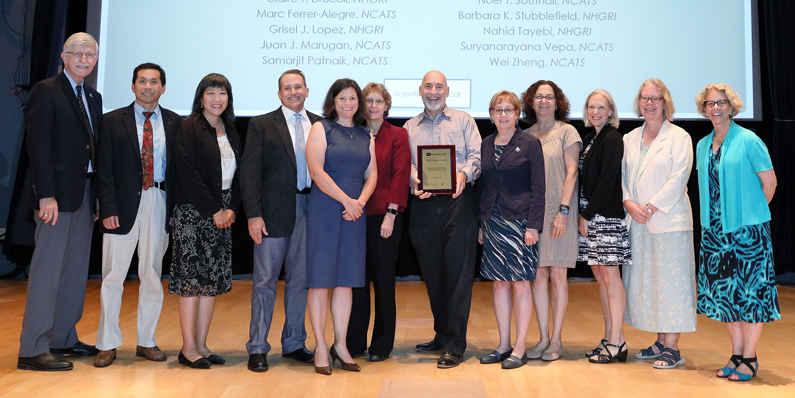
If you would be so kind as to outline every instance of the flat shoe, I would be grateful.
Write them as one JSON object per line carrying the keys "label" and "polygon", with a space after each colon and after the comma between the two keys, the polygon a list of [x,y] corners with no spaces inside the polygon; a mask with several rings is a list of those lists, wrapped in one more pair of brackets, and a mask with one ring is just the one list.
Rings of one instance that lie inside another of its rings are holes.
{"label": "flat shoe", "polygon": [[526,353],[528,360],[534,360],[541,359],[543,355],[543,352],[549,347],[549,343],[548,342],[546,346],[541,347],[539,341],[539,343]]}
{"label": "flat shoe", "polygon": [[526,354],[519,358],[515,355],[511,355],[503,361],[501,365],[502,369],[515,369],[520,367],[526,364],[528,359]]}
{"label": "flat shoe", "polygon": [[479,359],[481,364],[492,364],[502,362],[509,358],[511,356],[512,348],[509,348],[505,353],[501,353],[496,350],[489,354]]}
{"label": "flat shoe", "polygon": [[563,354],[563,349],[562,344],[561,344],[558,349],[554,351],[550,350],[551,346],[546,350],[544,352],[541,359],[544,361],[553,361],[557,360],[561,358]]}
{"label": "flat shoe", "polygon": [[208,361],[212,364],[216,364],[221,365],[225,364],[226,361],[222,356],[214,354],[210,354],[207,358]]}
{"label": "flat shoe", "polygon": [[191,361],[187,359],[184,355],[181,350],[178,356],[178,362],[183,365],[196,369],[210,369],[211,364],[206,358],[202,357],[195,361]]}

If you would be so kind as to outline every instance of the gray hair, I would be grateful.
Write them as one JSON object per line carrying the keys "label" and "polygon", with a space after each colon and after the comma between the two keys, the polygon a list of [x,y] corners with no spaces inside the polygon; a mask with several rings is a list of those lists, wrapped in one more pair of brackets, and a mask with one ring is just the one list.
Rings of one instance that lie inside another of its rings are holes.
{"label": "gray hair", "polygon": [[65,42],[63,46],[63,52],[69,52],[76,47],[91,46],[95,47],[95,52],[98,52],[98,44],[92,35],[84,32],[79,32],[70,36]]}

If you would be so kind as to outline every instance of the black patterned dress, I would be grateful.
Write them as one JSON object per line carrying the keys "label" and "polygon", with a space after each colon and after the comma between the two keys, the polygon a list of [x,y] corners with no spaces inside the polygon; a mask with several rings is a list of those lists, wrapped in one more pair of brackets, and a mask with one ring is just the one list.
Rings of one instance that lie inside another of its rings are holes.
{"label": "black patterned dress", "polygon": [[[630,241],[626,221],[622,218],[608,218],[596,213],[588,223],[587,230],[588,236],[584,237],[578,233],[578,261],[586,262],[590,265],[603,265],[607,266],[632,265],[632,260],[630,248]],[[579,159],[579,170],[581,176],[585,158],[593,145],[595,139],[595,135],[582,152]],[[581,214],[588,207],[589,201],[582,192],[584,183],[580,181],[579,210]]]}
{"label": "black patterned dress", "polygon": [[[483,253],[481,265],[481,275],[490,280],[515,282],[522,281],[535,281],[538,262],[538,243],[528,246],[524,242],[527,220],[525,219],[510,221],[506,220],[501,216],[496,200],[489,220],[481,221],[483,237]],[[498,161],[506,145],[495,145],[495,157]]]}
{"label": "black patterned dress", "polygon": [[718,165],[721,160],[722,145],[716,153],[710,155],[708,170],[710,206],[708,226],[702,226],[702,232],[698,271],[698,297],[697,312],[721,322],[736,322],[759,323],[781,319],[775,281],[774,264],[769,222],[753,225],[745,225],[727,234],[723,232],[720,202],[721,189],[719,180]]}

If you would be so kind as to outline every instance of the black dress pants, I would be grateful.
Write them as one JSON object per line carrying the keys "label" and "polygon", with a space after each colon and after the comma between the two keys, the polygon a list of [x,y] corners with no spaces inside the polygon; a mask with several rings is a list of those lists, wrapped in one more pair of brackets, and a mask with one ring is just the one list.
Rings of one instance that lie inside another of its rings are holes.
{"label": "black dress pants", "polygon": [[370,282],[372,281],[375,298],[375,313],[372,336],[368,353],[387,356],[391,353],[394,345],[396,322],[395,282],[396,270],[396,264],[403,227],[403,213],[399,213],[395,216],[392,234],[387,238],[380,237],[380,230],[385,215],[370,215],[366,217],[367,242],[366,259],[365,286],[361,288],[352,288],[353,296],[352,309],[348,327],[346,343],[350,353],[355,355],[367,351],[367,332],[369,325],[371,308],[370,303]]}
{"label": "black dress pants", "polygon": [[454,199],[450,196],[435,196],[422,200],[415,198],[412,202],[410,225],[410,236],[416,251],[434,319],[435,340],[442,344],[444,351],[462,355],[466,348],[466,334],[470,309],[476,257],[478,224],[476,201],[474,189],[468,184],[460,196]]}

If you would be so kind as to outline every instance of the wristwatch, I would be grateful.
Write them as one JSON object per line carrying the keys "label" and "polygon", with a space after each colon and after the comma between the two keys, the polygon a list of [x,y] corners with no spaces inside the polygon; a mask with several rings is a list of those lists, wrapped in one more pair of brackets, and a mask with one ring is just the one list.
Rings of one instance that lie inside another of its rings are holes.
{"label": "wristwatch", "polygon": [[386,212],[392,214],[396,215],[398,214],[398,210],[396,209],[391,208],[387,208]]}
{"label": "wristwatch", "polygon": [[563,214],[564,215],[568,215],[569,213],[569,206],[561,204],[559,210],[559,212]]}

